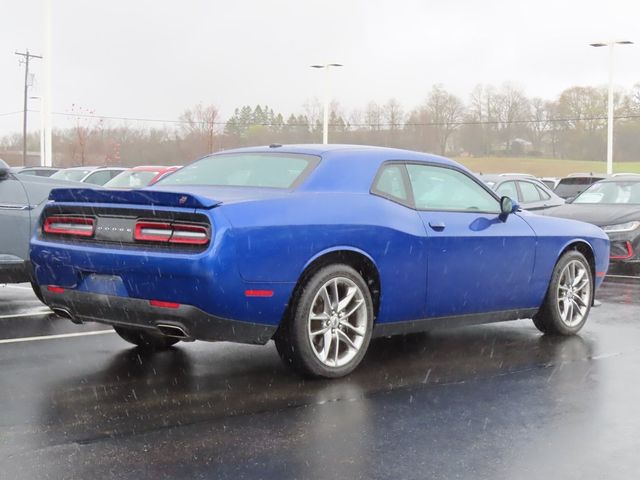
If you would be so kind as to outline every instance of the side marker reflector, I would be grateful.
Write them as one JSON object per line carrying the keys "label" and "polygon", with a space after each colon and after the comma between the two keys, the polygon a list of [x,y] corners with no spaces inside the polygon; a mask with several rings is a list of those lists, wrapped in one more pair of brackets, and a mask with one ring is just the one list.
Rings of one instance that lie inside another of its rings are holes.
{"label": "side marker reflector", "polygon": [[272,297],[274,293],[273,290],[246,290],[245,292],[245,296],[250,297]]}
{"label": "side marker reflector", "polygon": [[597,272],[596,275],[598,277],[605,277],[606,273],[607,272]]}
{"label": "side marker reflector", "polygon": [[151,306],[163,308],[167,308],[176,309],[180,307],[180,303],[171,302],[156,300],[150,300],[149,302]]}
{"label": "side marker reflector", "polygon": [[62,287],[57,286],[53,285],[48,285],[47,288],[48,291],[54,293],[64,293],[65,289]]}

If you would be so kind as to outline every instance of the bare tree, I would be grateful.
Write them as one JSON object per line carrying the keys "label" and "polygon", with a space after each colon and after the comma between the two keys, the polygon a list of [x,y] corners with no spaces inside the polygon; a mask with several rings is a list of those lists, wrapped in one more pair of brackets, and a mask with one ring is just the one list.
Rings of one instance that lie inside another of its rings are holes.
{"label": "bare tree", "polygon": [[438,141],[439,150],[441,154],[446,154],[448,143],[453,132],[458,129],[465,113],[462,101],[456,96],[448,92],[440,85],[434,85],[426,101],[426,108],[433,123]]}
{"label": "bare tree", "polygon": [[96,118],[94,110],[82,107],[76,104],[72,104],[71,109],[71,113],[74,117],[74,124],[73,128],[74,136],[74,141],[72,144],[72,155],[74,164],[80,161],[80,165],[84,166],[86,161],[87,145],[89,140],[92,135],[101,129],[103,122],[102,118]]}
{"label": "bare tree", "polygon": [[213,105],[205,106],[201,103],[191,109],[187,109],[179,118],[182,123],[181,127],[185,135],[205,142],[208,153],[214,151],[215,136],[218,131],[218,121],[219,113],[217,107]]}
{"label": "bare tree", "polygon": [[380,131],[382,127],[383,119],[383,109],[374,101],[370,101],[367,105],[365,109],[364,116],[365,122],[370,130],[375,131]]}
{"label": "bare tree", "polygon": [[534,97],[530,102],[530,120],[531,122],[528,129],[529,137],[535,150],[539,152],[542,150],[543,141],[548,134],[551,126],[550,117],[549,102],[546,101],[538,97]]}
{"label": "bare tree", "polygon": [[528,100],[521,88],[509,83],[505,83],[496,95],[494,100],[495,110],[495,119],[498,124],[499,132],[505,151],[511,151],[512,141],[517,134],[523,133],[524,122],[528,120],[529,112],[529,107]]}
{"label": "bare tree", "polygon": [[383,118],[389,129],[389,130],[394,131],[400,129],[404,121],[405,114],[401,105],[395,98],[390,98],[387,102],[382,108]]}

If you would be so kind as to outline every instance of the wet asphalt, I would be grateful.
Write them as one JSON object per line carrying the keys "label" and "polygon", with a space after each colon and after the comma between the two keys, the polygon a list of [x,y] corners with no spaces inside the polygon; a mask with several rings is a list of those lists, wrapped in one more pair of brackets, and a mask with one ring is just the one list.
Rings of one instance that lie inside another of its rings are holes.
{"label": "wet asphalt", "polygon": [[281,365],[273,344],[250,346],[225,343],[182,343],[167,351],[148,355],[129,346],[107,327],[94,324],[78,326],[47,312],[26,285],[0,286],[0,479],[92,479],[105,478],[148,479],[206,478],[325,479],[455,479],[634,479],[640,477],[640,277],[609,277],[596,296],[600,302],[578,337],[560,338],[542,336],[529,320],[455,329],[374,341],[361,367],[347,378],[331,381],[302,379]]}

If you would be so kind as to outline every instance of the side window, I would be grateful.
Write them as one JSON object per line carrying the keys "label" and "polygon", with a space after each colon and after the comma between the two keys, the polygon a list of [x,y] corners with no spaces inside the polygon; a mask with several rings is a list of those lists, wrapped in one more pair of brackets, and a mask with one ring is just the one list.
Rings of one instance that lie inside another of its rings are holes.
{"label": "side window", "polygon": [[500,214],[499,202],[488,192],[476,182],[466,175],[450,168],[425,165],[408,164],[407,167],[417,209],[460,211],[474,211]]}
{"label": "side window", "polygon": [[549,200],[551,197],[547,192],[538,186],[536,186],[537,189],[541,199],[544,200]]}
{"label": "side window", "polygon": [[409,197],[404,183],[403,174],[404,165],[394,164],[384,166],[377,179],[373,188],[374,192],[397,199],[403,202],[408,202]]}
{"label": "side window", "polygon": [[86,183],[98,185],[102,185],[112,178],[109,170],[103,170],[91,174],[83,181]]}
{"label": "side window", "polygon": [[522,196],[521,202],[528,203],[539,202],[541,199],[538,190],[534,184],[530,182],[520,181],[519,185]]}
{"label": "side window", "polygon": [[507,196],[514,200],[518,200],[518,195],[516,185],[514,181],[509,181],[501,184],[499,186],[496,190],[496,193],[500,196]]}

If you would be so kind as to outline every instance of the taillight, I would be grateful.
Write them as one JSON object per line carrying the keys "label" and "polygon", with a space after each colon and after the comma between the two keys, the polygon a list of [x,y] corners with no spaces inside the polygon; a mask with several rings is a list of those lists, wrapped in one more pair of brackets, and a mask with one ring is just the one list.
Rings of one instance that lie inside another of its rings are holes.
{"label": "taillight", "polygon": [[197,245],[205,245],[209,243],[210,239],[210,230],[207,226],[195,224],[174,223],[160,222],[142,220],[137,222],[134,231],[134,239],[137,241]]}
{"label": "taillight", "polygon": [[95,220],[90,217],[56,216],[46,217],[44,222],[43,229],[45,233],[52,234],[77,236],[88,237],[93,237],[95,230]]}

